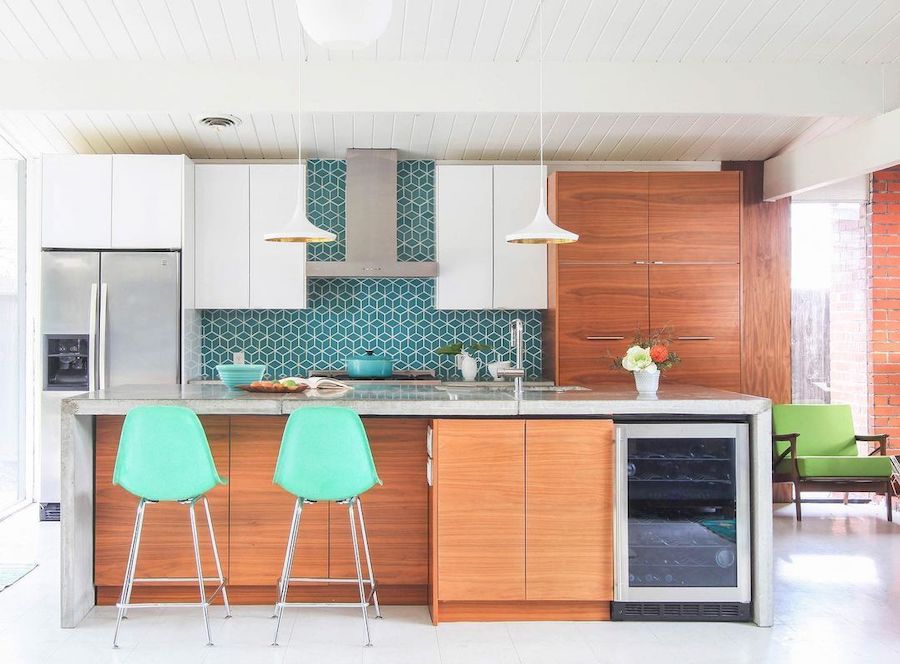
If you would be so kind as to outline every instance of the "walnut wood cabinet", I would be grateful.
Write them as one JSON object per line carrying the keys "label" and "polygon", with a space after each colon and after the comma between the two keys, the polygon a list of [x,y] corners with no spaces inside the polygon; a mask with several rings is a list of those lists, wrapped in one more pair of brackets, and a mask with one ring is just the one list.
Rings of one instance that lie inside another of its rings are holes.
{"label": "walnut wood cabinet", "polygon": [[[201,416],[219,472],[230,481],[208,493],[223,568],[229,583],[229,597],[235,604],[274,602],[275,585],[281,569],[295,498],[271,482],[286,420],[283,416]],[[425,604],[428,579],[428,486],[426,480],[426,419],[364,418],[377,469],[384,484],[373,488],[362,497],[373,562],[379,584],[379,597],[383,603]],[[99,604],[115,603],[123,579],[138,499],[111,482],[123,417],[102,416],[97,418],[95,441],[95,501],[96,509],[95,582]],[[346,507],[322,502],[304,507],[292,575],[309,577],[355,576]],[[195,576],[195,570],[187,510],[183,505],[164,503],[147,507],[138,563],[138,576]],[[291,599],[353,600],[355,585],[292,587]],[[135,598],[157,601],[196,598],[196,586],[169,584],[150,588],[136,586]],[[202,524],[200,532],[204,573],[212,574],[215,567]]]}
{"label": "walnut wood cabinet", "polygon": [[500,619],[603,619],[608,617],[609,602],[613,597],[613,426],[610,420],[435,420],[434,425],[434,485],[431,508],[433,541],[431,608],[433,621]]}
{"label": "walnut wood cabinet", "polygon": [[665,329],[673,336],[673,347],[685,361],[671,372],[670,380],[739,391],[741,387],[740,244],[741,204],[741,174],[737,172],[595,173],[558,171],[549,180],[550,215],[561,225],[582,235],[578,243],[551,246],[548,257],[548,308],[544,317],[544,363],[546,375],[561,384],[599,384],[631,382],[629,374],[612,368],[612,362],[622,354],[636,332],[644,334]]}

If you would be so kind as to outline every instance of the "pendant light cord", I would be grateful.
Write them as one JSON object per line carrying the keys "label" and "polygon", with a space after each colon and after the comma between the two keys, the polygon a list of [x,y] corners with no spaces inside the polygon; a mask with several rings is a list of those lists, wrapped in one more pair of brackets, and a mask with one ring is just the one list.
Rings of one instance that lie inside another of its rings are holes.
{"label": "pendant light cord", "polygon": [[543,0],[539,0],[538,15],[539,42],[538,46],[539,52],[539,159],[540,163],[539,172],[540,186],[539,190],[540,194],[540,205],[545,205],[545,193],[546,183],[543,175],[544,171],[544,128],[543,105],[544,94],[543,87],[543,77],[544,73],[543,60]]}
{"label": "pendant light cord", "polygon": [[298,158],[298,205],[305,193],[304,171],[302,165],[302,106],[301,102],[302,98],[302,72],[304,56],[303,51],[303,28],[301,25],[300,30],[300,37],[298,45],[298,73],[297,77],[298,87],[298,109],[297,132]]}

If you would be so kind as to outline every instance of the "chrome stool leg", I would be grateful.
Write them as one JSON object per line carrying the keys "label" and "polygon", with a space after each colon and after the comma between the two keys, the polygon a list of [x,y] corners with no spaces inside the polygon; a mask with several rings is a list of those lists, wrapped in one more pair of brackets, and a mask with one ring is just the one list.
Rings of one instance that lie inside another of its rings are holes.
{"label": "chrome stool leg", "polygon": [[368,621],[368,606],[362,573],[354,513],[354,499],[348,502],[348,509],[352,540],[353,551],[361,606],[364,622],[366,637],[366,647],[372,646],[371,638]]}
{"label": "chrome stool leg", "polygon": [[371,560],[370,552],[367,539],[367,535],[361,502],[358,496],[356,500],[362,539],[365,555],[367,568],[369,577],[371,597],[374,605],[377,620],[382,617],[378,600],[376,582]]}
{"label": "chrome stool leg", "polygon": [[192,535],[195,561],[197,570],[200,599],[208,641],[206,645],[213,646],[209,621],[208,607],[201,561],[196,520],[195,507],[196,501],[192,500],[189,505],[189,513]]}
{"label": "chrome stool leg", "polygon": [[278,646],[278,637],[285,606],[290,579],[290,575],[299,527],[301,520],[303,499],[298,497],[295,504],[282,572],[278,587],[279,591],[278,600],[275,606],[275,615],[276,621],[275,632],[272,644],[274,646]]}
{"label": "chrome stool leg", "polygon": [[205,495],[202,498],[204,505],[207,523],[214,560],[223,598],[223,601],[226,612],[226,619],[232,617],[229,603],[227,595],[227,591],[225,581],[223,574],[211,517],[208,501]]}
{"label": "chrome stool leg", "polygon": [[117,617],[113,642],[113,648],[118,648],[118,637],[121,621],[125,618],[126,608],[129,602],[134,579],[145,505],[145,501],[141,498],[137,508],[132,540],[128,560],[126,567],[126,572],[118,606]]}

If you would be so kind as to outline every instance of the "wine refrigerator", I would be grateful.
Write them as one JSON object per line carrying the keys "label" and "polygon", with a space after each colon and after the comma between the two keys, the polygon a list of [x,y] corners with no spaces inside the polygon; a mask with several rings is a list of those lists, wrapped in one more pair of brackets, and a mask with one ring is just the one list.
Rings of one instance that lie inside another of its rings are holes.
{"label": "wine refrigerator", "polygon": [[612,613],[613,620],[750,621],[750,541],[748,424],[705,422],[703,423],[661,422],[616,425],[616,585]]}

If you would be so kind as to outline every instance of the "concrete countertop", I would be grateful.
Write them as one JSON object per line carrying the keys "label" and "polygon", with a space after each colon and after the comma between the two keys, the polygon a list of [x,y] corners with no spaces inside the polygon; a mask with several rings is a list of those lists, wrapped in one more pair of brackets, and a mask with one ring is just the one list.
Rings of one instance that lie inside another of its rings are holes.
{"label": "concrete countertop", "polygon": [[150,403],[162,405],[183,405],[200,414],[244,414],[277,415],[288,414],[301,407],[330,404],[349,407],[364,415],[427,416],[477,416],[500,417],[539,415],[550,416],[595,415],[753,415],[763,413],[772,406],[768,399],[707,388],[674,384],[662,386],[655,397],[638,395],[633,389],[614,387],[565,392],[526,392],[523,400],[517,402],[510,389],[482,386],[365,385],[346,391],[311,390],[298,394],[257,394],[229,390],[222,385],[204,384],[183,385],[145,385],[123,386],[76,396],[63,400],[64,413],[76,415],[109,415],[124,414],[131,408]]}

